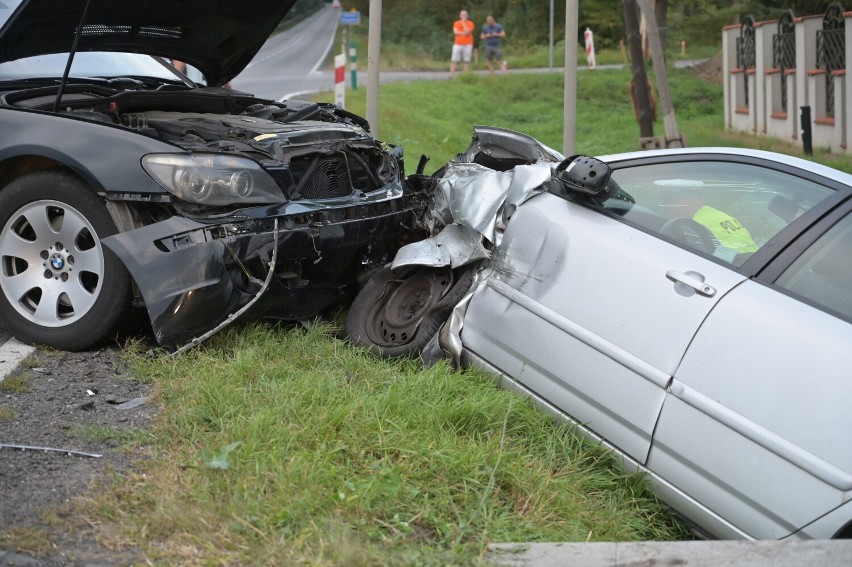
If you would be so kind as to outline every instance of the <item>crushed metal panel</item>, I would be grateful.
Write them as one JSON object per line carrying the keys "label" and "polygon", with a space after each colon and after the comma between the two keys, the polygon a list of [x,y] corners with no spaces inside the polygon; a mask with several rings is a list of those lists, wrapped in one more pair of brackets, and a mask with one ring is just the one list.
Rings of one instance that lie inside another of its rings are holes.
{"label": "crushed metal panel", "polygon": [[[429,223],[435,236],[402,247],[394,259],[392,269],[413,265],[437,267],[448,266],[455,268],[489,258],[490,254],[484,245],[482,238],[498,245],[504,225],[523,202],[544,190],[551,179],[556,161],[544,161],[528,165],[519,165],[508,171],[497,171],[476,163],[450,163],[438,183]],[[504,131],[499,131],[501,141],[506,139]],[[529,145],[524,145],[529,154],[534,154]],[[489,130],[489,140],[494,137]],[[473,147],[479,143],[476,138]],[[518,143],[528,143],[523,139]]]}
{"label": "crushed metal panel", "polygon": [[496,226],[505,222],[519,205],[532,196],[543,191],[542,185],[552,178],[552,163],[545,163],[518,166],[511,170],[503,172],[493,170],[477,164],[462,163],[449,165],[446,172],[439,182],[435,200],[435,216],[446,221],[447,225],[454,223],[471,228],[493,243],[498,241]]}
{"label": "crushed metal panel", "polygon": [[[235,260],[224,240],[204,239],[198,238],[206,226],[181,217],[173,217],[167,220],[106,238],[102,240],[123,262],[134,279],[145,302],[156,339],[162,344],[170,344],[199,335],[222,322],[230,314],[249,302],[255,294],[245,292],[235,286],[229,274],[227,265]],[[181,247],[166,252],[157,247],[157,242],[179,236],[196,236],[198,241],[185,241]],[[272,238],[259,234],[256,238],[267,242],[253,242],[254,254],[260,254],[267,243],[271,251]]]}
{"label": "crushed metal panel", "polygon": [[490,255],[483,245],[481,235],[469,228],[458,224],[452,224],[444,228],[437,236],[406,245],[398,251],[390,268],[395,269],[405,266],[414,265],[436,267],[450,266],[454,269],[489,257]]}
{"label": "crushed metal panel", "polygon": [[561,161],[565,158],[561,153],[541,143],[531,136],[508,129],[490,126],[476,125],[474,129],[471,144],[461,156],[465,161],[474,162],[478,156],[485,156],[484,161],[493,160],[515,160],[526,163],[532,163],[542,161]]}

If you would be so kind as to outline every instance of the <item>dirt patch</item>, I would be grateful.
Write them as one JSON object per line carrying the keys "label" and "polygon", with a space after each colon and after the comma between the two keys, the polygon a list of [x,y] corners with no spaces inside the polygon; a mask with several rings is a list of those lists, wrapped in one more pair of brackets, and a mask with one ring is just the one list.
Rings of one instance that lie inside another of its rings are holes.
{"label": "dirt patch", "polygon": [[719,51],[715,56],[691,67],[694,73],[708,81],[718,85],[723,84],[723,74],[722,70],[723,56],[723,52]]}
{"label": "dirt patch", "polygon": [[81,517],[73,505],[73,498],[97,490],[95,480],[109,479],[130,469],[134,460],[142,457],[128,448],[152,422],[158,408],[148,399],[150,387],[134,380],[121,361],[121,350],[104,349],[97,351],[74,353],[40,350],[0,384],[0,444],[59,449],[63,451],[0,447],[0,565],[126,565],[138,562],[141,557],[132,551],[117,551],[104,548],[94,541],[86,519]]}

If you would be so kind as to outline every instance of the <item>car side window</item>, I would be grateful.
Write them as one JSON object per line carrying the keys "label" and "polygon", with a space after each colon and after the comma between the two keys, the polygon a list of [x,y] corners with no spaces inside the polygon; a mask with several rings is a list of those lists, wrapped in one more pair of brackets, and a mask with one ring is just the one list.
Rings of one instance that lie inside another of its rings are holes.
{"label": "car side window", "polygon": [[611,174],[620,187],[617,194],[600,205],[608,212],[620,216],[624,220],[700,253],[712,256],[737,267],[800,215],[833,193],[832,189],[811,181],[782,172],[752,164],[703,160],[621,167]]}
{"label": "car side window", "polygon": [[774,283],[779,286],[821,306],[837,313],[852,321],[852,262],[848,259],[852,258],[852,213],[838,222],[817,240],[788,267]]}

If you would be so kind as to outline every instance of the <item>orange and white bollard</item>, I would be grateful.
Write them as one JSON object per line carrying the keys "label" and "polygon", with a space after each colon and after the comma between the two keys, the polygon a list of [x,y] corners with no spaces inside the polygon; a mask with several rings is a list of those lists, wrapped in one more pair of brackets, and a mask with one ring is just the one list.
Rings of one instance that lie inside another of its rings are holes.
{"label": "orange and white bollard", "polygon": [[596,68],[595,54],[594,41],[593,36],[593,32],[587,27],[584,32],[585,47],[586,53],[587,63],[589,68]]}
{"label": "orange and white bollard", "polygon": [[335,66],[335,83],[334,87],[335,99],[335,104],[338,108],[345,109],[345,76],[346,54],[342,53],[335,56],[334,62]]}

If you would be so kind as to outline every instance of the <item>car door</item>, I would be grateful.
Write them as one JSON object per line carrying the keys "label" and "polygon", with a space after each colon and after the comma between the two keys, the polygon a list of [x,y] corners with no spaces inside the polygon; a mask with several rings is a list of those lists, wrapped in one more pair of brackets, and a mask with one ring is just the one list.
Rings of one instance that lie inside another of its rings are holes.
{"label": "car door", "polygon": [[[732,526],[729,535],[744,535],[759,539],[780,538],[797,531],[852,497],[852,413],[848,408],[852,395],[852,229],[852,203],[830,215],[752,281],[743,283],[721,299],[702,325],[677,370],[658,423],[647,467],[679,490],[702,503]],[[809,537],[830,537],[851,518],[839,519],[828,533],[813,533]]]}
{"label": "car door", "polygon": [[[493,271],[472,296],[465,318],[462,338],[465,348],[616,446],[633,459],[644,464],[669,383],[696,331],[720,299],[749,276],[740,266],[755,252],[741,253],[723,250],[720,258],[706,247],[708,236],[685,220],[672,223],[670,204],[660,194],[674,189],[667,182],[702,193],[707,204],[737,206],[741,215],[769,205],[780,183],[796,181],[772,177],[778,173],[767,169],[762,184],[758,181],[764,168],[692,156],[676,163],[636,160],[618,164],[613,176],[622,189],[601,207],[568,202],[546,193],[527,201],[512,217],[492,262]],[[750,223],[760,249],[789,223],[776,218],[766,226]]]}

